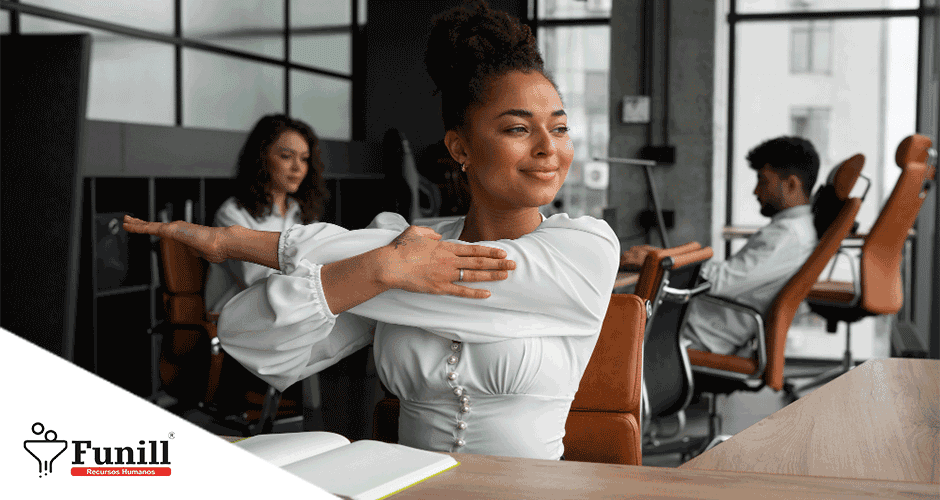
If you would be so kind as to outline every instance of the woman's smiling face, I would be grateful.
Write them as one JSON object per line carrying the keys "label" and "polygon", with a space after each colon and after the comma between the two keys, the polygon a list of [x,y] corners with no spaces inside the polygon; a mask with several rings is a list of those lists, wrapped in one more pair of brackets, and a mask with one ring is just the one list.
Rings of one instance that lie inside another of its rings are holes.
{"label": "woman's smiling face", "polygon": [[486,101],[471,107],[466,114],[466,124],[459,131],[449,131],[445,140],[449,146],[459,135],[459,142],[451,151],[457,161],[465,165],[474,204],[483,204],[498,210],[541,206],[552,202],[564,182],[573,158],[573,147],[568,132],[566,115],[559,95],[550,81],[539,72],[512,71],[490,82]]}

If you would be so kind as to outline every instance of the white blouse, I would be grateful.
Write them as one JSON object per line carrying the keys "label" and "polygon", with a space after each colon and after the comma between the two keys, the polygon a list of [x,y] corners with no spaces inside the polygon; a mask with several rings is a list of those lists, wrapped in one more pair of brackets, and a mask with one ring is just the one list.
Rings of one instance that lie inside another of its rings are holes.
{"label": "white blouse", "polygon": [[[207,274],[205,300],[207,312],[220,312],[227,301],[252,284],[276,271],[268,267],[252,263],[233,260],[227,260],[221,263],[211,263]],[[246,209],[239,207],[234,197],[230,197],[216,211],[213,224],[217,227],[226,227],[237,225],[253,230],[282,232],[300,221],[300,204],[288,196],[288,209],[284,215],[272,211],[257,220]]]}
{"label": "white blouse", "polygon": [[[280,390],[329,366],[372,341],[378,374],[387,388],[401,399],[399,437],[401,444],[429,450],[551,459],[560,458],[567,414],[598,337],[616,276],[620,249],[616,235],[605,222],[587,216],[574,219],[560,213],[544,221],[535,231],[516,239],[476,243],[504,249],[517,266],[507,280],[469,284],[492,291],[487,300],[389,290],[337,316],[328,309],[320,280],[320,266],[385,246],[409,226],[398,214],[382,213],[365,230],[349,231],[326,222],[292,227],[279,238],[280,271],[235,296],[222,311],[218,332],[223,348],[246,367]],[[456,241],[463,229],[463,219],[431,226],[447,240]]]}

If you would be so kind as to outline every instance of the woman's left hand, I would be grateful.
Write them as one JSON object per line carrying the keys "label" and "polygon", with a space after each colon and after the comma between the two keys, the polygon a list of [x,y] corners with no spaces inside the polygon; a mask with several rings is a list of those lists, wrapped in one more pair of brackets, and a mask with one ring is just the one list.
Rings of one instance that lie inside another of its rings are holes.
{"label": "woman's left hand", "polygon": [[410,226],[384,248],[381,281],[390,287],[418,293],[443,294],[474,298],[485,298],[490,295],[489,291],[461,286],[459,282],[480,282],[505,280],[508,276],[508,271],[515,268],[515,262],[504,258],[508,255],[504,250],[487,246],[462,244],[440,241],[441,235],[426,227]]}

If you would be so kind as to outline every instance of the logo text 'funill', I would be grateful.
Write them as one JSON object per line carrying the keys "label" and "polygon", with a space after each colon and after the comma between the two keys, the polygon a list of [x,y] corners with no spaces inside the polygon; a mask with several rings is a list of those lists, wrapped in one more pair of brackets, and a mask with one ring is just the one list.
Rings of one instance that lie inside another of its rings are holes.
{"label": "logo text 'funill'", "polygon": [[169,450],[168,441],[162,440],[158,442],[153,440],[146,442],[140,439],[138,447],[93,447],[91,441],[72,441],[74,448],[74,456],[73,465],[84,465],[84,456],[88,451],[93,450],[95,463],[99,465],[149,464],[153,465],[160,464],[170,464],[168,452]]}

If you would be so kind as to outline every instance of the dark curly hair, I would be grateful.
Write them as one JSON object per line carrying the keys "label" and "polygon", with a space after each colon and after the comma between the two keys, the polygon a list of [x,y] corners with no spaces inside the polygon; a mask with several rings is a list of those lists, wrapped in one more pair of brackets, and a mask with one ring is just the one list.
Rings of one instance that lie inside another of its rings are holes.
{"label": "dark curly hair", "polygon": [[305,123],[282,114],[275,114],[262,117],[253,128],[241,150],[238,158],[234,197],[238,205],[246,210],[258,220],[272,212],[272,199],[266,188],[271,180],[270,173],[265,162],[265,156],[269,148],[285,130],[293,130],[302,135],[306,141],[310,150],[307,173],[296,192],[289,195],[299,203],[302,223],[307,224],[319,220],[323,214],[325,205],[330,195],[326,188],[324,176],[324,167],[320,153],[319,140],[312,128]]}
{"label": "dark curly hair", "polygon": [[818,153],[810,141],[799,137],[787,136],[781,136],[764,142],[750,150],[746,158],[752,169],[759,170],[767,163],[771,168],[782,179],[794,174],[801,181],[804,194],[809,197],[817,179],[820,163]]}
{"label": "dark curly hair", "polygon": [[488,86],[494,78],[514,70],[528,73],[536,71],[546,76],[536,40],[529,27],[507,13],[491,9],[484,0],[475,0],[441,13],[432,20],[432,25],[424,60],[429,74],[442,98],[442,114],[445,130],[452,130],[462,127],[465,123],[467,109],[485,99]]}

